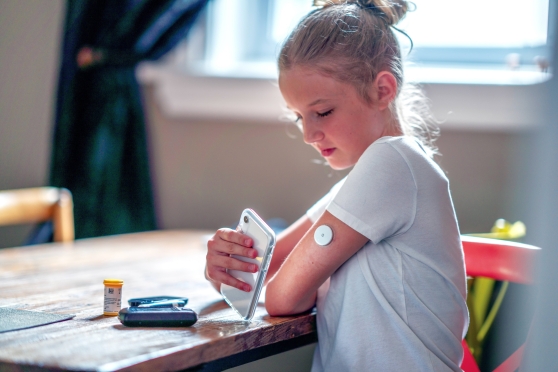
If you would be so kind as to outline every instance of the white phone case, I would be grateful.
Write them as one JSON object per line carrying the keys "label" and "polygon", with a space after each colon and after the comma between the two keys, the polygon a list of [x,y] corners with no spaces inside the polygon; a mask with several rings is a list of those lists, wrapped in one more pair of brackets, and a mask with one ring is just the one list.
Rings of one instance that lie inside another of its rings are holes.
{"label": "white phone case", "polygon": [[249,284],[253,290],[246,292],[225,284],[221,284],[221,293],[226,301],[240,316],[244,320],[249,320],[253,317],[265,279],[276,241],[275,234],[271,228],[251,209],[245,209],[241,215],[239,225],[243,233],[251,237],[254,243],[252,247],[258,251],[258,256],[254,259],[233,255],[231,256],[242,261],[258,264],[259,269],[256,273],[252,273],[234,270],[228,270],[229,274],[238,279]]}

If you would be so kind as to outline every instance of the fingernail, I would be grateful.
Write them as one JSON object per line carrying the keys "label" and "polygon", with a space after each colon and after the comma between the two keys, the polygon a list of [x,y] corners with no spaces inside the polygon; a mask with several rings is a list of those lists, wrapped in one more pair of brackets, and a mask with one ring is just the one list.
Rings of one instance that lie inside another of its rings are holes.
{"label": "fingernail", "polygon": [[244,291],[249,292],[250,292],[250,287],[247,285],[244,286]]}
{"label": "fingernail", "polygon": [[244,242],[244,243],[246,246],[250,246],[250,239],[246,239]]}
{"label": "fingernail", "polygon": [[252,268],[252,270],[254,273],[258,271],[258,267],[255,265],[253,265]]}

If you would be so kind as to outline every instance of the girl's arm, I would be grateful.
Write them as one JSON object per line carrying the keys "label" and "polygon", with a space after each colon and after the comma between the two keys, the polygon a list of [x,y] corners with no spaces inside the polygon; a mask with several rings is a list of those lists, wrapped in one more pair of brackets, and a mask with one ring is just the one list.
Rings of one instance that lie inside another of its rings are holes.
{"label": "girl's arm", "polygon": [[[265,304],[268,313],[273,316],[287,315],[299,313],[306,311],[313,307],[315,303],[317,290],[340,266],[360,249],[369,239],[354,230],[326,210],[319,220],[308,229],[302,238],[290,253],[280,267],[275,267],[276,272],[269,272],[272,276],[267,286]],[[319,246],[314,240],[314,230],[321,225],[328,225],[333,231],[333,239],[328,246]],[[270,265],[274,265],[275,257]],[[276,261],[276,265],[281,263]]]}
{"label": "girl's arm", "polygon": [[266,284],[279,269],[289,254],[304,235],[312,226],[311,220],[305,215],[304,215],[278,235],[276,244],[266,278]]}

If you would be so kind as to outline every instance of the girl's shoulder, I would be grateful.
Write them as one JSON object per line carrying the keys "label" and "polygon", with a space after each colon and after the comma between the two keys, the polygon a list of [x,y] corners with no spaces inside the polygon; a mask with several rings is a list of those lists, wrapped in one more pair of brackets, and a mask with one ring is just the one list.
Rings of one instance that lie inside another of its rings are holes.
{"label": "girl's shoulder", "polygon": [[421,143],[416,139],[414,137],[402,135],[403,136],[385,136],[380,138],[374,142],[373,142],[371,146],[379,146],[385,144],[390,145],[398,149],[403,149],[407,148],[415,151],[419,150],[426,155],[427,154]]}
{"label": "girl's shoulder", "polygon": [[371,144],[365,151],[362,157],[362,161],[367,158],[379,160],[379,158],[383,158],[383,159],[391,157],[402,158],[405,162],[414,161],[422,159],[430,159],[430,158],[420,142],[412,137],[406,136],[386,136],[380,138]]}
{"label": "girl's shoulder", "polygon": [[446,179],[445,174],[436,162],[432,159],[419,141],[413,137],[409,136],[386,136],[379,139],[372,143],[359,160],[363,165],[368,167],[372,165],[378,167],[387,168],[394,171],[398,169],[400,170],[407,169],[412,173],[414,178],[417,173],[428,175],[437,175],[437,178]]}

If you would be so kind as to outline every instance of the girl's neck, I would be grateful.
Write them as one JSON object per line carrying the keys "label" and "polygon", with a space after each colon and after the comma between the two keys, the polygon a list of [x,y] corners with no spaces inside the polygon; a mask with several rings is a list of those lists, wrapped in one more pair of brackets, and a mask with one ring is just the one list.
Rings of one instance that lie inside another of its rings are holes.
{"label": "girl's neck", "polygon": [[391,136],[392,137],[400,136],[404,135],[403,130],[402,132],[401,126],[398,120],[392,117],[394,116],[390,115],[386,117],[386,124],[385,124],[383,132],[381,133],[381,137]]}

